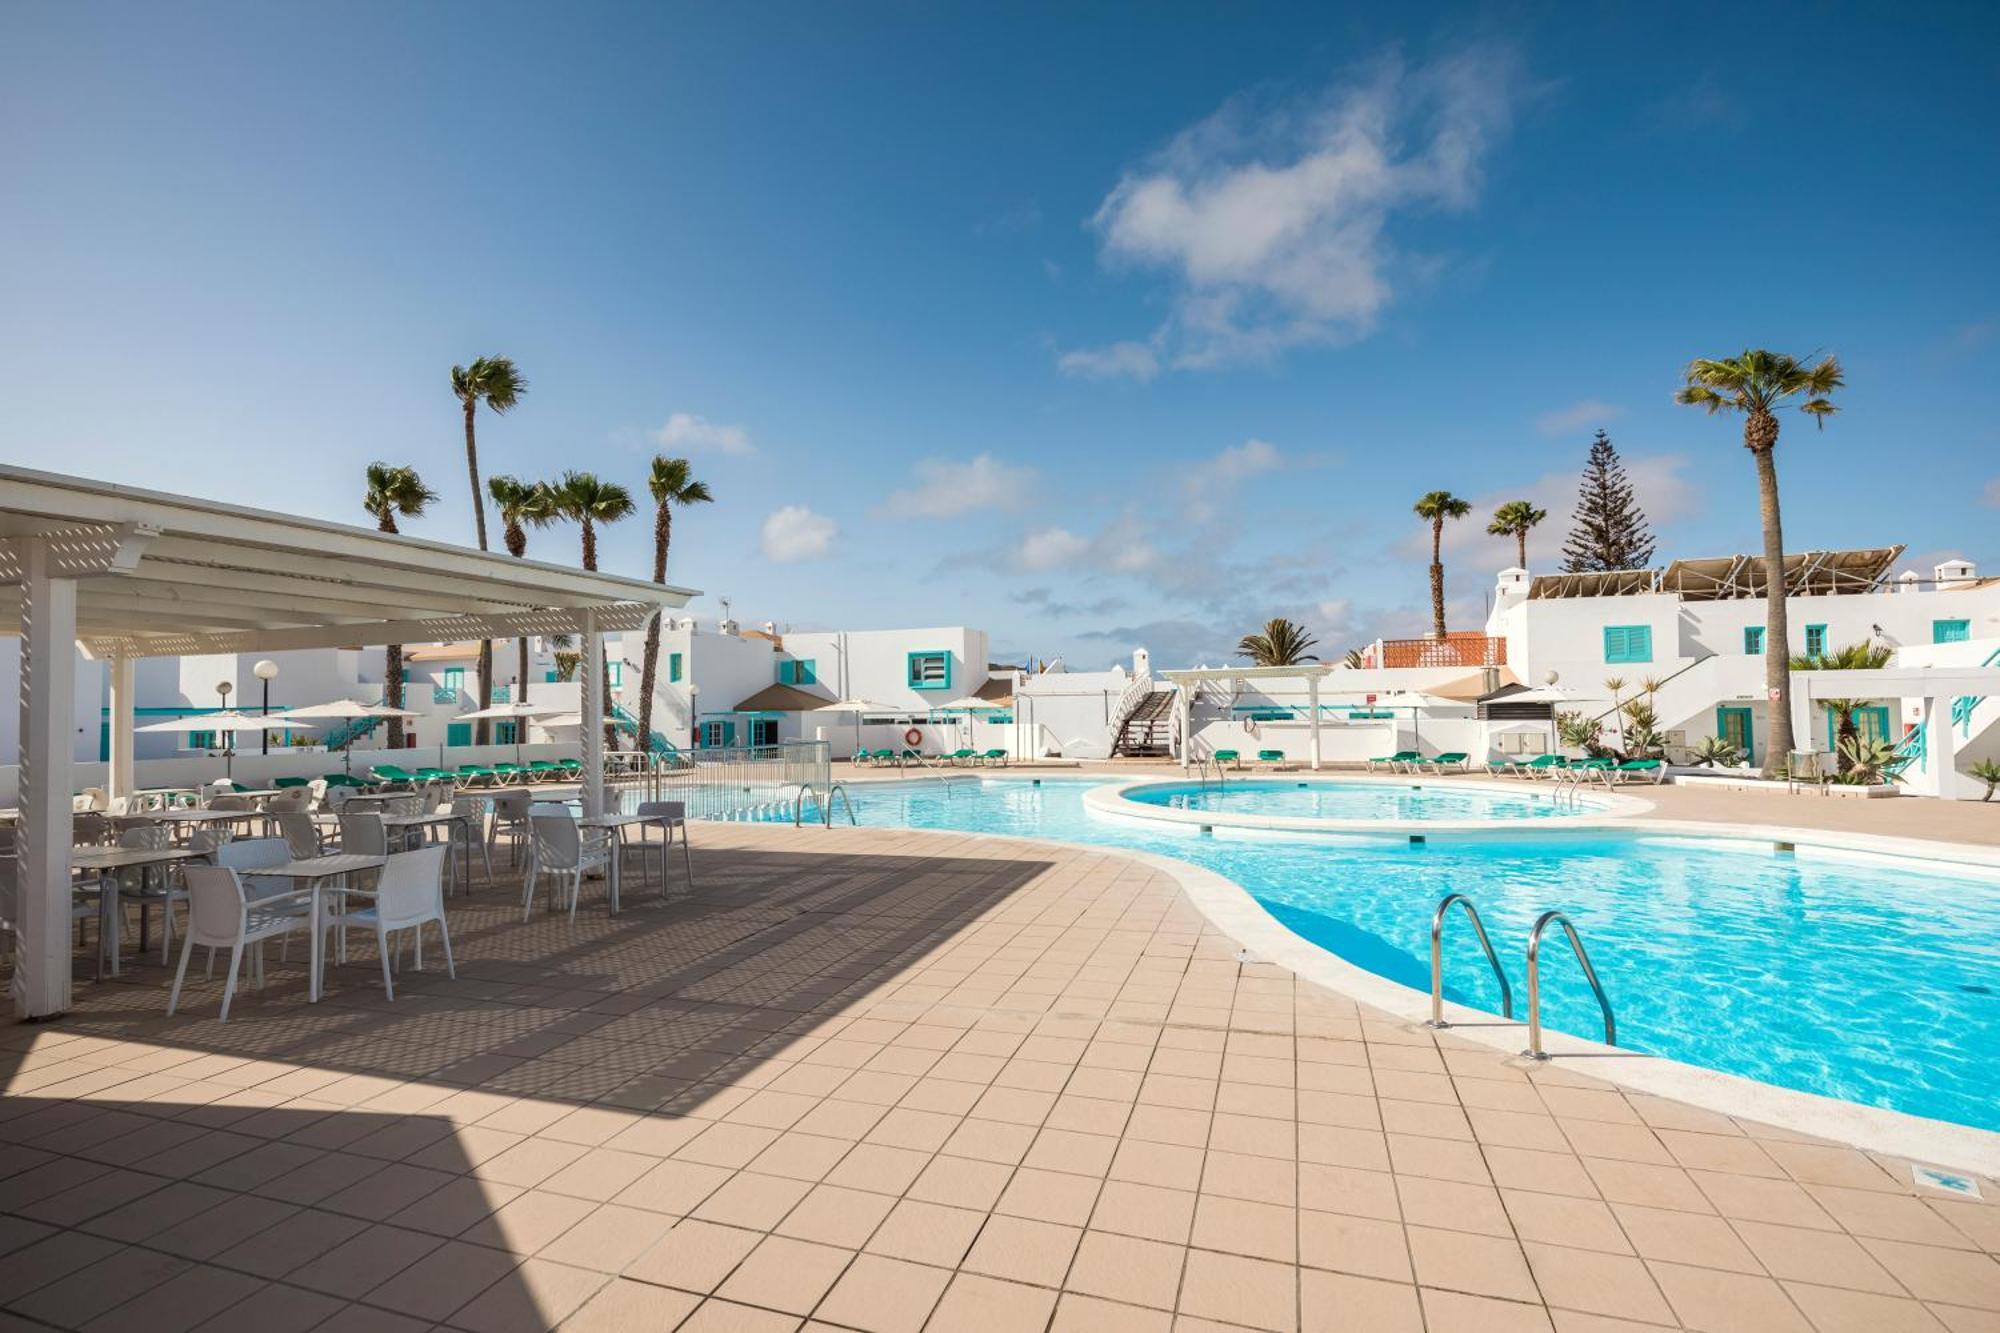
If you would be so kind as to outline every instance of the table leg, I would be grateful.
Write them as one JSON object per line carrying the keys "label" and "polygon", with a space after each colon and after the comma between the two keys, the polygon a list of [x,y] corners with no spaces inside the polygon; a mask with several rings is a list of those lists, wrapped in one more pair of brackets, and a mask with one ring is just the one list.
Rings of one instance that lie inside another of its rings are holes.
{"label": "table leg", "polygon": [[621,871],[623,846],[622,829],[612,829],[613,837],[609,851],[608,896],[609,914],[615,916],[619,909]]}
{"label": "table leg", "polygon": [[311,934],[309,956],[310,977],[309,982],[309,1002],[316,1003],[321,999],[321,984],[323,939],[321,890],[322,880],[313,880],[311,886],[309,918]]}
{"label": "table leg", "polygon": [[119,975],[121,909],[115,872],[100,873],[99,884],[101,921],[99,948],[109,954],[109,973],[113,978]]}

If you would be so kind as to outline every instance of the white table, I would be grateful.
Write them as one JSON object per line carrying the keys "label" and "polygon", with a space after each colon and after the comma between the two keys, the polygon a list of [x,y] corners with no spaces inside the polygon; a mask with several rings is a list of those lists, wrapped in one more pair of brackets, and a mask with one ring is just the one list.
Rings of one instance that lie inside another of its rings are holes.
{"label": "white table", "polygon": [[120,975],[120,941],[122,914],[119,908],[118,870],[206,859],[209,854],[185,848],[159,849],[91,846],[73,848],[70,857],[71,869],[97,872],[100,906],[101,949],[109,954],[111,976]]}
{"label": "white table", "polygon": [[310,926],[311,932],[309,1001],[316,1003],[321,997],[322,951],[323,947],[323,890],[329,880],[371,870],[380,871],[386,864],[386,857],[354,854],[336,854],[269,867],[248,868],[241,872],[247,876],[281,878],[303,883],[310,891]]}

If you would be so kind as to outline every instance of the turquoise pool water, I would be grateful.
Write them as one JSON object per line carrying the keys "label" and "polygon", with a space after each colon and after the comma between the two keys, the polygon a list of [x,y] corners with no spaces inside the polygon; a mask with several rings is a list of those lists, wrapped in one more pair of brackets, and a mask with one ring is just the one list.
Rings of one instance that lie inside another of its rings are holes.
{"label": "turquoise pool water", "polygon": [[[1769,843],[1649,836],[1591,830],[1409,846],[1302,838],[1216,838],[1095,818],[1081,804],[1085,783],[995,780],[876,788],[853,784],[860,823],[1000,833],[1154,851],[1209,868],[1239,883],[1289,929],[1364,968],[1420,990],[1428,990],[1428,927],[1437,900],[1455,889],[1473,894],[1520,999],[1526,993],[1521,958],[1528,929],[1541,910],[1560,907],[1574,918],[1613,1002],[1624,1046],[1796,1089],[1994,1130],[2000,1123],[2000,877],[1945,875],[1876,858],[1780,854]],[[1561,1031],[1597,1038],[1602,1030],[1594,1002],[1565,951],[1544,954],[1544,1022]],[[1498,990],[1467,930],[1446,934],[1446,990],[1455,1000],[1498,1012]]]}
{"label": "turquoise pool water", "polygon": [[1553,785],[1535,789],[1523,784],[1519,792],[1497,792],[1446,783],[1413,785],[1356,781],[1320,781],[1255,779],[1206,785],[1180,782],[1138,788],[1126,794],[1134,802],[1181,810],[1335,820],[1466,820],[1537,819],[1594,813],[1600,808],[1588,802],[1556,805]]}

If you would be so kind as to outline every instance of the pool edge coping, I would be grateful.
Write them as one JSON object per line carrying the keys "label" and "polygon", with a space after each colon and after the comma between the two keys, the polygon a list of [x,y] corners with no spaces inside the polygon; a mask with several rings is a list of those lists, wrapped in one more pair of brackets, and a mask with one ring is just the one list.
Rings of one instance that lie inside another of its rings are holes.
{"label": "pool edge coping", "polygon": [[[1630,1090],[1905,1161],[1973,1172],[2000,1182],[2000,1133],[1793,1089],[1664,1057],[1615,1047],[1545,1027],[1543,1044],[1553,1058],[1548,1065],[1589,1075]],[[1354,965],[1283,927],[1244,887],[1223,875],[1161,853],[1029,836],[899,826],[898,831],[1125,856],[1166,874],[1211,924],[1252,954],[1253,961],[1273,963],[1314,984],[1414,1026],[1427,1026],[1431,996]],[[1968,844],[1710,821],[1620,822],[1619,831],[1636,834],[1715,833],[1753,841],[1803,842],[1844,850],[1908,854],[1912,845],[1929,850],[1926,859],[1971,860],[2000,869],[2000,850]],[[1526,1023],[1445,1001],[1446,1031],[1508,1056],[1523,1070],[1534,1067],[1522,1056]]]}
{"label": "pool edge coping", "polygon": [[[1131,800],[1127,793],[1143,787],[1185,785],[1187,779],[1149,777],[1104,782],[1085,794],[1084,802],[1093,812],[1128,820],[1244,830],[1354,836],[1423,836],[1433,834],[1513,832],[1547,825],[1559,829],[1621,827],[1657,808],[1649,800],[1613,792],[1590,793],[1584,798],[1606,806],[1593,812],[1542,819],[1369,820],[1178,810]],[[1359,779],[1343,774],[1306,776],[1287,774],[1287,780],[1305,783],[1414,787],[1423,785],[1423,781],[1397,781],[1394,775],[1372,775]],[[1451,789],[1510,795],[1523,788],[1476,777],[1450,782]]]}

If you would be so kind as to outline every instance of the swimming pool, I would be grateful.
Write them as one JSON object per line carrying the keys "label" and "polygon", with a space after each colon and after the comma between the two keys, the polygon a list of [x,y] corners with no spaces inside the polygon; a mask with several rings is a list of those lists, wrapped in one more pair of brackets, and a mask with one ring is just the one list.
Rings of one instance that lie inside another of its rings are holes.
{"label": "swimming pool", "polygon": [[[1973,869],[1950,874],[1874,856],[1823,851],[1780,852],[1768,841],[1681,837],[1546,825],[1527,836],[1465,835],[1424,844],[1279,836],[1204,837],[1194,828],[1095,819],[1083,804],[1087,781],[990,780],[851,786],[861,824],[996,833],[1157,852],[1212,870],[1238,883],[1290,931],[1382,977],[1428,991],[1428,925],[1439,898],[1455,890],[1473,894],[1520,999],[1525,992],[1520,960],[1527,932],[1541,910],[1560,907],[1576,921],[1617,1012],[1621,1046],[1786,1087],[1991,1130],[2000,1126],[2000,874]],[[1595,1003],[1558,939],[1543,963],[1544,1017],[1549,1028],[1595,1039],[1602,1034]],[[1497,1013],[1498,989],[1468,930],[1446,934],[1447,996]]]}
{"label": "swimming pool", "polygon": [[1551,786],[1510,791],[1443,782],[1430,784],[1352,781],[1250,779],[1214,785],[1176,782],[1135,786],[1122,793],[1127,801],[1179,811],[1340,821],[1440,821],[1566,818],[1599,811],[1602,806],[1588,801],[1557,801],[1556,796],[1568,794]]}

